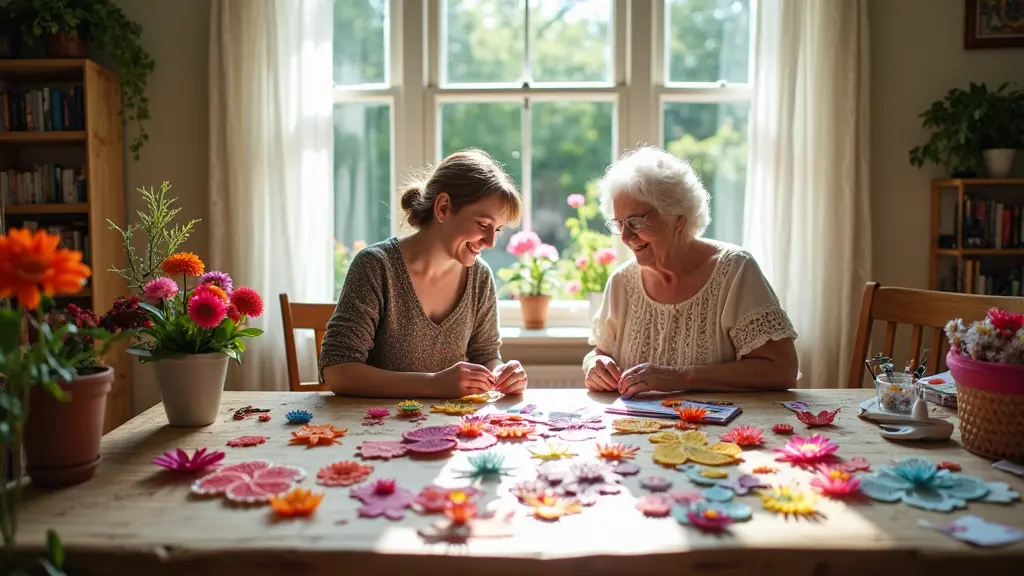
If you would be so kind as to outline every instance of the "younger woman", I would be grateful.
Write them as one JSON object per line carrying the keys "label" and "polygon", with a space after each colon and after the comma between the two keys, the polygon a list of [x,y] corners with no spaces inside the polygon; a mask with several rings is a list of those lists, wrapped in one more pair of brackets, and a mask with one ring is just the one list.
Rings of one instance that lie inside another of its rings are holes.
{"label": "younger woman", "polygon": [[483,250],[494,246],[496,236],[504,225],[517,223],[521,207],[520,196],[510,178],[492,158],[483,151],[472,149],[452,154],[443,160],[423,183],[407,187],[400,202],[415,233],[402,238],[392,238],[362,249],[352,260],[335,313],[329,321],[319,357],[320,380],[338,395],[401,398],[454,398],[494,390],[509,394],[520,394],[528,385],[526,373],[518,361],[501,362],[496,290],[489,266],[478,257]]}

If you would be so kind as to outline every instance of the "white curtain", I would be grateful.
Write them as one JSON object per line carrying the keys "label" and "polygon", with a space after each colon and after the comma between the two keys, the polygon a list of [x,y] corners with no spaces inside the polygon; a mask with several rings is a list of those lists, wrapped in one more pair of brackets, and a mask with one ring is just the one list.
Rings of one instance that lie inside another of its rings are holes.
{"label": "white curtain", "polygon": [[[240,368],[231,368],[228,389],[263,390],[287,390],[287,377],[279,294],[287,293],[292,302],[330,302],[332,297],[333,180],[332,59],[333,0],[212,0],[209,72],[210,96],[210,221],[203,223],[211,232],[211,253],[207,268],[229,273],[236,284],[255,288],[264,297],[265,313],[249,325],[265,330],[265,335],[250,340]],[[315,354],[309,337],[300,340],[300,361],[311,366]]]}
{"label": "white curtain", "polygon": [[756,257],[797,329],[802,387],[842,387],[848,372],[856,329],[856,317],[862,291],[871,274],[869,158],[868,0],[763,0],[758,3],[756,30],[756,69],[750,128],[749,164],[744,225],[744,244]]}

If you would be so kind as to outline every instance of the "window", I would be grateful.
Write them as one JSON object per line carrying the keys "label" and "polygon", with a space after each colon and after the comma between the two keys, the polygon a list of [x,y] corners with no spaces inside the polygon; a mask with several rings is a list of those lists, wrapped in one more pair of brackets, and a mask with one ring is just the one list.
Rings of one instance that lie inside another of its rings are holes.
{"label": "window", "polygon": [[[583,217],[595,245],[619,248],[619,259],[627,257],[596,212],[595,182],[620,153],[641,143],[657,143],[692,162],[712,195],[713,222],[706,235],[731,242],[741,241],[752,57],[749,53],[753,0],[435,0],[404,2],[397,0],[335,0],[336,239],[339,244],[337,274],[339,289],[355,242],[372,243],[401,232],[397,185],[414,170],[465,147],[481,147],[497,159],[521,188],[527,208],[518,229],[507,228],[484,258],[495,271],[515,261],[504,248],[516,230],[531,229],[560,252],[560,274],[566,278],[558,300],[583,299],[572,283],[579,244],[566,221],[579,215],[566,201],[571,194],[583,194],[589,201]],[[555,305],[550,321],[587,325],[587,307],[575,306],[574,318],[560,318]],[[515,325],[518,306],[502,303],[502,321]]]}

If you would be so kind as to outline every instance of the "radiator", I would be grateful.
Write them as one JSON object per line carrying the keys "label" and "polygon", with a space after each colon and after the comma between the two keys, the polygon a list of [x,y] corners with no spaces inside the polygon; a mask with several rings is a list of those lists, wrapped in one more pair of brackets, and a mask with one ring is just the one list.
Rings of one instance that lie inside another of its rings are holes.
{"label": "radiator", "polygon": [[528,365],[524,367],[528,375],[530,388],[584,388],[584,379],[581,365]]}

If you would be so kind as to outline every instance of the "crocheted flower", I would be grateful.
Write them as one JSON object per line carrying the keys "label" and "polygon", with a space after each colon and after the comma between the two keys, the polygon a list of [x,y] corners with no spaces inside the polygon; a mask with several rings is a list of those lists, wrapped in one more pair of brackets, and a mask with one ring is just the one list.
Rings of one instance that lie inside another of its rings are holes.
{"label": "crocheted flower", "polygon": [[782,423],[772,425],[772,429],[776,434],[787,435],[793,433],[793,425]]}
{"label": "crocheted flower", "polygon": [[233,285],[232,280],[228,274],[220,271],[210,271],[202,275],[199,280],[200,284],[207,284],[217,286],[226,293],[229,294],[233,291]]}
{"label": "crocheted flower", "polygon": [[427,454],[439,453],[454,449],[458,446],[458,427],[453,425],[444,426],[427,426],[408,431],[403,434],[403,438],[407,445],[408,450],[416,453]]}
{"label": "crocheted flower", "polygon": [[539,496],[534,496],[526,498],[524,503],[531,507],[533,516],[539,519],[553,521],[567,515],[577,514],[582,511],[582,505],[578,500],[571,498],[563,498],[551,493],[547,493]]}
{"label": "crocheted flower", "polygon": [[669,479],[661,476],[651,476],[640,479],[640,486],[653,492],[663,492],[669,490],[673,484]]}
{"label": "crocheted flower", "polygon": [[270,497],[269,501],[276,514],[281,517],[288,517],[307,516],[313,513],[319,505],[324,497],[324,493],[315,493],[307,489],[299,488],[295,488],[283,495]]}
{"label": "crocheted flower", "polygon": [[671,430],[657,433],[649,436],[649,440],[656,444],[653,458],[655,462],[667,466],[677,466],[690,462],[694,462],[707,465],[725,465],[737,462],[742,451],[737,445],[726,443],[716,444],[709,447],[706,435],[698,431],[677,431]]}
{"label": "crocheted flower", "polygon": [[778,472],[777,468],[770,466],[757,466],[751,471],[755,474],[773,474]]}
{"label": "crocheted flower", "polygon": [[635,506],[639,510],[646,516],[653,517],[665,517],[670,514],[674,501],[668,496],[656,494],[651,494],[640,497]]}
{"label": "crocheted flower", "polygon": [[764,509],[786,515],[796,515],[807,516],[815,514],[815,507],[816,499],[813,494],[791,488],[787,486],[777,486],[770,489],[761,491],[760,495]]}
{"label": "crocheted flower", "polygon": [[605,427],[601,420],[600,416],[593,416],[588,418],[557,418],[549,420],[548,425],[549,432],[557,432],[557,435],[560,439],[568,441],[581,441],[595,438],[597,435],[596,430],[600,430]]}
{"label": "crocheted flower", "polygon": [[719,532],[723,530],[732,523],[732,518],[727,514],[721,512],[714,508],[708,508],[696,509],[692,508],[686,511],[686,517],[689,524],[701,530],[711,532]]}
{"label": "crocheted flower", "polygon": [[480,408],[473,403],[453,401],[444,401],[443,403],[437,404],[431,406],[431,411],[441,413],[452,415],[464,415],[473,413]]}
{"label": "crocheted flower", "polygon": [[676,411],[680,419],[688,423],[700,423],[707,414],[707,409],[703,407],[691,405],[685,405],[680,408],[676,408]]}
{"label": "crocheted flower", "polygon": [[261,422],[267,422],[271,420],[271,414],[269,413],[262,413],[258,416],[258,420]]}
{"label": "crocheted flower", "polygon": [[347,429],[336,429],[333,425],[328,424],[324,425],[305,425],[297,431],[293,432],[289,444],[305,444],[309,447],[320,445],[329,445],[333,444],[347,433]]}
{"label": "crocheted flower", "polygon": [[191,297],[188,302],[188,314],[192,321],[201,328],[210,329],[216,328],[225,317],[227,310],[227,306],[220,298],[210,293],[201,293]]}
{"label": "crocheted flower", "polygon": [[818,470],[818,474],[810,481],[810,485],[815,488],[818,492],[824,495],[836,498],[846,497],[859,492],[860,480],[854,476],[838,467],[833,468],[823,465],[819,465]]}
{"label": "crocheted flower", "polygon": [[727,433],[721,436],[720,440],[723,442],[729,442],[734,443],[742,447],[754,446],[758,446],[764,443],[763,432],[761,429],[750,426],[739,426],[734,428]]}
{"label": "crocheted flower", "polygon": [[534,425],[525,421],[514,421],[508,420],[495,425],[488,427],[489,432],[498,438],[505,439],[519,439],[526,438],[532,435],[536,430]]}
{"label": "crocheted flower", "polygon": [[404,400],[397,403],[397,410],[399,411],[400,415],[413,417],[420,415],[421,410],[423,405],[419,402],[412,400]]}
{"label": "crocheted flower", "polygon": [[639,447],[620,443],[615,443],[605,444],[597,443],[597,450],[598,456],[607,460],[613,460],[617,461],[629,459],[634,459],[639,450]]}
{"label": "crocheted flower", "polygon": [[450,500],[450,495],[456,492],[461,492],[467,498],[473,498],[479,494],[479,490],[471,487],[461,488],[444,488],[432,485],[428,485],[422,489],[415,499],[413,507],[416,511],[422,514],[431,514],[444,512],[446,507]]}
{"label": "crocheted flower", "polygon": [[902,500],[906,504],[924,509],[946,512],[965,507],[967,501],[986,497],[992,489],[992,485],[976,478],[959,474],[952,474],[947,470],[940,470],[931,462],[921,458],[911,457],[899,461],[890,466],[878,466],[875,473],[859,476],[861,492],[874,499],[885,502],[894,502]]}
{"label": "crocheted flower", "polygon": [[231,303],[236,307],[243,317],[257,318],[262,315],[264,308],[262,297],[254,289],[246,287],[241,287],[234,290],[230,296]]}
{"label": "crocheted flower", "polygon": [[190,472],[200,470],[217,465],[227,455],[222,451],[215,451],[207,453],[207,449],[203,448],[197,449],[191,457],[184,449],[179,448],[174,451],[169,451],[153,459],[153,463],[177,471]]}
{"label": "crocheted flower", "polygon": [[570,451],[572,449],[566,445],[554,445],[547,443],[535,447],[528,446],[527,450],[531,453],[532,457],[542,460],[557,460],[563,458],[571,458],[578,455]]}
{"label": "crocheted flower", "polygon": [[368,459],[378,458],[386,460],[390,460],[391,458],[404,456],[407,452],[407,445],[401,442],[389,441],[371,441],[367,440],[362,442],[357,448],[357,453],[361,458]]}
{"label": "crocheted flower", "polygon": [[368,465],[364,465],[354,461],[338,461],[323,467],[317,472],[317,483],[326,486],[348,486],[364,481],[373,471],[375,467]]}
{"label": "crocheted flower", "polygon": [[458,435],[470,438],[478,437],[486,433],[487,424],[481,419],[463,419],[458,425]]}
{"label": "crocheted flower", "polygon": [[265,502],[271,497],[288,492],[297,483],[303,479],[305,474],[301,468],[287,465],[276,465],[264,460],[255,460],[222,467],[215,472],[195,481],[191,489],[194,494],[205,495],[224,494],[229,500],[248,503]]}
{"label": "crocheted flower", "polygon": [[672,515],[680,524],[689,525],[704,531],[713,532],[719,532],[732,523],[751,520],[752,512],[750,506],[741,502],[713,502],[700,498],[695,499],[691,498],[685,501],[678,498],[676,500],[677,505],[672,510]]}
{"label": "crocheted flower", "polygon": [[559,491],[565,495],[572,496],[579,500],[582,505],[589,506],[596,503],[598,495],[609,494],[618,494],[621,490],[621,476],[613,471],[612,467],[606,464],[594,462],[574,464],[569,468],[568,473],[559,486]]}
{"label": "crocheted flower", "polygon": [[479,479],[492,479],[511,474],[511,469],[503,466],[504,462],[504,457],[490,451],[468,459],[471,468],[470,470],[456,471],[460,478]]}
{"label": "crocheted flower", "polygon": [[669,398],[671,399],[666,399],[661,402],[661,405],[665,407],[678,407],[683,405],[683,401],[679,399],[675,399]]}
{"label": "crocheted flower", "polygon": [[796,412],[796,418],[809,427],[815,427],[831,425],[836,415],[841,410],[838,408],[832,411],[824,410],[815,415],[809,411],[802,411]]}
{"label": "crocheted flower", "polygon": [[399,520],[404,517],[406,508],[416,501],[416,495],[410,491],[397,486],[394,479],[383,479],[354,488],[350,492],[350,496],[363,502],[363,506],[358,509],[358,515],[365,517],[378,517],[382,515],[392,520]]}
{"label": "crocheted flower", "polygon": [[305,410],[293,410],[286,413],[285,416],[289,423],[302,424],[306,424],[312,420],[312,414]]}
{"label": "crocheted flower", "polygon": [[624,476],[629,476],[638,474],[641,470],[641,466],[629,461],[622,461],[613,468],[614,473]]}
{"label": "crocheted flower", "polygon": [[871,467],[869,462],[864,457],[853,457],[849,461],[838,464],[836,467],[846,472],[852,473],[858,471],[869,471]]}
{"label": "crocheted flower", "polygon": [[647,434],[657,432],[668,425],[663,422],[651,419],[627,418],[620,418],[612,421],[611,425],[618,434]]}
{"label": "crocheted flower", "polygon": [[147,283],[144,288],[144,294],[146,301],[153,305],[158,304],[161,300],[170,299],[177,295],[179,291],[179,287],[175,281],[169,278],[163,277],[158,277]]}
{"label": "crocheted flower", "polygon": [[162,269],[165,275],[170,276],[181,275],[193,277],[201,276],[204,271],[204,264],[198,256],[190,252],[182,252],[169,255],[161,264]]}
{"label": "crocheted flower", "polygon": [[796,435],[783,447],[775,450],[778,454],[776,460],[789,462],[795,465],[812,465],[834,458],[839,447],[830,440],[820,435],[814,435],[806,438]]}
{"label": "crocheted flower", "polygon": [[367,409],[366,414],[368,418],[381,419],[387,417],[390,413],[389,409],[382,407],[376,407]]}
{"label": "crocheted flower", "polygon": [[265,443],[267,439],[267,436],[253,435],[245,435],[228,441],[226,445],[233,447],[250,447]]}

